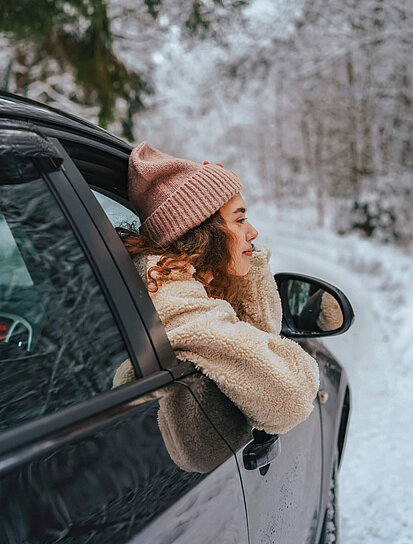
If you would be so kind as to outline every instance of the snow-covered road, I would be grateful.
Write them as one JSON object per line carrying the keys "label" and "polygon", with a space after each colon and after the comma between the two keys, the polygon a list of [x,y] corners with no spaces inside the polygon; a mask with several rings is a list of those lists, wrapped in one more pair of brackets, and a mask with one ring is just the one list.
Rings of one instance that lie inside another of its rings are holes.
{"label": "snow-covered road", "polygon": [[249,218],[261,234],[257,241],[272,248],[271,266],[274,272],[289,271],[299,272],[319,277],[339,287],[349,298],[355,310],[356,319],[352,328],[345,335],[324,339],[325,343],[347,370],[352,392],[352,413],[349,434],[339,480],[339,501],[342,544],[405,544],[413,542],[413,353],[412,345],[413,313],[413,258],[399,250],[360,239],[356,236],[340,237],[325,229],[311,227],[304,214],[299,214],[293,225],[292,218],[278,215],[274,209],[262,206],[249,210]]}

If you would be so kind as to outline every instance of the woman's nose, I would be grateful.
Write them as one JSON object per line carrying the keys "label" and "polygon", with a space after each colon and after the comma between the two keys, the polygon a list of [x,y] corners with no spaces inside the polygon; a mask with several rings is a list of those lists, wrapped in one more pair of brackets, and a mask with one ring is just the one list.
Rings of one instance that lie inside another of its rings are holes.
{"label": "woman's nose", "polygon": [[248,229],[247,236],[247,241],[251,241],[257,238],[258,234],[258,232],[250,223],[250,228]]}

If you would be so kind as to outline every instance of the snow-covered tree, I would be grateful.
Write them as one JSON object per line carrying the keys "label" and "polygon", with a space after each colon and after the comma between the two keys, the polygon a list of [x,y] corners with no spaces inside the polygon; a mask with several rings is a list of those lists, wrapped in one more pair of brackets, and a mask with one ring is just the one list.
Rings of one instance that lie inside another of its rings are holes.
{"label": "snow-covered tree", "polygon": [[247,2],[242,0],[183,0],[175,4],[154,0],[15,0],[11,3],[6,0],[0,0],[0,37],[3,43],[3,72],[0,76],[2,88],[66,109],[71,104],[70,111],[87,117],[105,127],[116,121],[114,129],[129,139],[133,139],[133,120],[135,114],[145,109],[145,98],[154,92],[152,73],[155,68],[154,60],[157,52],[169,38],[170,33],[179,30],[183,39],[204,38],[219,40],[218,24],[235,15]]}
{"label": "snow-covered tree", "polygon": [[[273,198],[276,207],[288,209],[311,205],[317,212],[319,224],[330,223],[341,233],[356,228],[365,235],[408,244],[413,234],[410,209],[413,205],[413,63],[411,53],[413,42],[413,6],[409,0],[294,0],[253,0],[246,2],[231,0],[177,0],[173,2],[158,0],[48,0],[44,5],[51,4],[45,22],[22,23],[29,17],[1,18],[0,43],[10,60],[0,72],[5,87],[83,115],[134,141],[147,139],[165,151],[197,160],[219,161],[242,176],[249,199]],[[40,37],[31,26],[41,25]],[[26,4],[28,0],[16,0],[15,6]]]}

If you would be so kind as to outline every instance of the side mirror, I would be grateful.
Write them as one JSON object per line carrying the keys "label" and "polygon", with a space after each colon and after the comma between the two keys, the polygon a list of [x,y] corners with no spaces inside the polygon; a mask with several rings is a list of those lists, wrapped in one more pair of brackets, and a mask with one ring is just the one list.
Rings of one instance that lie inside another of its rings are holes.
{"label": "side mirror", "polygon": [[282,304],[283,317],[281,334],[287,337],[295,338],[300,337],[318,337],[338,335],[348,331],[354,320],[354,311],[348,298],[336,287],[322,280],[301,274],[287,273],[274,274]]}

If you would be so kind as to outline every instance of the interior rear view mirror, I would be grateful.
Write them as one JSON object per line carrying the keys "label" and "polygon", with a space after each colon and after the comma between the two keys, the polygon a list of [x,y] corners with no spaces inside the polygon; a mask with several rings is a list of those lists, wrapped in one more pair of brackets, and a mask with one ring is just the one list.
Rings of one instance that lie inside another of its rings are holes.
{"label": "interior rear view mirror", "polygon": [[283,308],[282,334],[287,337],[316,337],[329,336],[341,334],[348,330],[354,320],[354,313],[350,301],[338,288],[322,280],[301,274],[287,273],[279,273],[274,276],[279,292]]}

